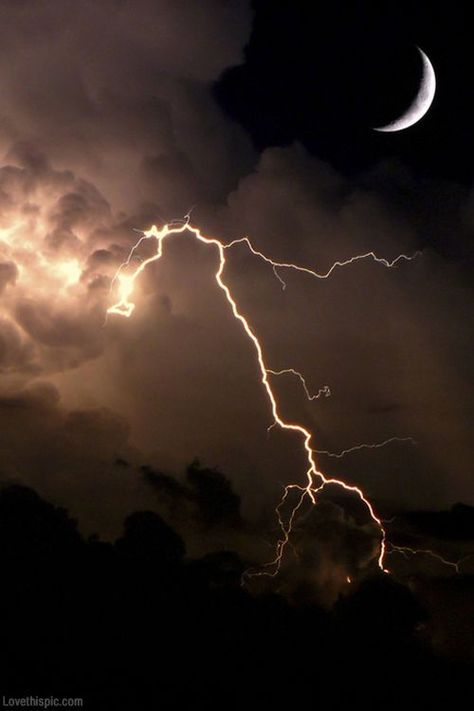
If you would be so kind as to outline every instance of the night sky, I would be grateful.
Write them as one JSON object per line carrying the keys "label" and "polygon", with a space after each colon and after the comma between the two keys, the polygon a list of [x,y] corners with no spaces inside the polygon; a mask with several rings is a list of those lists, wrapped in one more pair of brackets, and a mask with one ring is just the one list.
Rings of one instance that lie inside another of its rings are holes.
{"label": "night sky", "polygon": [[[223,0],[81,0],[7,0],[0,3],[0,469],[1,485],[25,484],[78,519],[81,532],[113,540],[120,534],[124,517],[141,508],[159,512],[181,534],[192,556],[229,548],[258,565],[270,558],[278,533],[274,511],[286,484],[305,482],[305,461],[299,439],[274,427],[252,348],[215,283],[216,251],[183,235],[166,243],[164,257],[144,270],[132,296],[137,308],[129,320],[106,312],[116,298],[113,277],[143,230],[191,215],[191,224],[224,242],[248,235],[254,247],[275,260],[325,272],[335,263],[370,251],[390,262],[401,254],[417,257],[388,268],[368,258],[335,270],[326,281],[284,269],[285,290],[270,268],[241,245],[227,251],[226,281],[261,342],[269,368],[294,368],[303,374],[312,394],[327,384],[332,395],[308,402],[298,381],[289,375],[271,380],[283,414],[311,430],[315,448],[331,453],[401,437],[381,448],[361,448],[341,458],[318,454],[320,469],[364,490],[382,518],[400,517],[399,541],[410,540],[412,512],[449,510],[455,504],[473,505],[473,250],[472,31],[466,2],[306,2]],[[294,542],[304,562],[319,545],[319,564],[302,571],[288,562],[287,579],[325,588],[318,599],[334,602],[348,576],[370,568],[377,555],[378,540],[358,502],[333,489],[324,495],[320,514],[304,509]],[[193,461],[222,473],[228,505],[238,500],[244,528],[225,523],[202,534],[200,516],[214,516],[197,483],[184,472]],[[417,45],[430,57],[438,88],[431,108],[415,126],[391,134],[372,130],[402,115],[417,94],[423,70]],[[451,560],[470,553],[469,540],[425,531],[427,542]],[[391,561],[402,576],[408,561],[392,554]],[[439,564],[422,558],[418,564],[431,572]],[[137,255],[146,259],[152,248],[145,243]]]}
{"label": "night sky", "polygon": [[[473,228],[472,33],[468,2],[308,2],[276,0],[0,0],[0,563],[6,579],[0,624],[9,653],[8,692],[83,696],[90,708],[202,708],[245,708],[257,684],[269,709],[297,707],[314,689],[314,668],[320,669],[321,708],[346,708],[357,698],[371,709],[408,708],[430,708],[417,698],[441,699],[441,683],[460,689],[474,645],[468,621],[473,612],[474,532]],[[333,265],[370,252],[377,255],[336,267],[323,279],[282,267],[276,271],[241,242],[225,250],[224,281],[260,343],[267,368],[302,373],[311,400],[294,374],[268,376],[282,417],[311,431],[319,470],[363,492],[386,528],[386,556],[380,563],[381,531],[364,500],[338,485],[326,486],[315,506],[294,487],[275,512],[287,485],[306,486],[308,465],[301,436],[275,426],[253,346],[217,283],[218,250],[185,232],[165,241],[163,256],[143,269],[130,296],[136,307],[129,319],[112,312],[123,282],[157,247],[153,240],[143,240],[127,266],[121,268],[143,231],[182,220],[224,244],[247,236],[253,249],[273,260],[327,274]],[[432,106],[415,125],[398,132],[375,131],[402,115],[418,95],[424,69],[418,47],[430,58],[437,78]],[[277,541],[293,510],[293,528],[275,576],[259,575],[279,550]],[[367,696],[361,677],[382,684],[382,697]],[[301,653],[312,639],[310,658]],[[341,686],[339,668],[349,675]]]}

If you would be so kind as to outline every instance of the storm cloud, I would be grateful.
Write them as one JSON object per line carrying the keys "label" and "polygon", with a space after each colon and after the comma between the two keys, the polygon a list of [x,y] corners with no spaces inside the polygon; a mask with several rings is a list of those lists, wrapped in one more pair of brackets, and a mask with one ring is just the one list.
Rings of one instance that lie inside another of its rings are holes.
{"label": "storm cloud", "polygon": [[[442,249],[440,230],[429,206],[436,191],[449,207],[450,230],[470,231],[473,212],[468,190],[455,201],[448,199],[457,186],[434,184],[419,188],[419,210],[399,198],[414,180],[409,169],[389,162],[349,179],[296,144],[256,151],[246,133],[219,107],[212,88],[226,69],[243,61],[252,21],[250,6],[241,2],[23,2],[6,3],[2,10],[0,145],[4,157],[0,173],[0,363],[4,420],[4,475],[33,484],[95,526],[110,530],[128,510],[145,505],[151,494],[135,468],[115,466],[117,458],[177,473],[196,457],[228,474],[246,519],[268,518],[288,481],[304,482],[304,457],[295,436],[270,430],[271,414],[259,381],[254,350],[215,283],[217,252],[184,236],[166,245],[164,258],[145,271],[133,297],[137,306],[132,319],[105,318],[113,275],[138,236],[134,231],[184,216],[192,207],[192,223],[226,241],[248,234],[255,247],[279,261],[291,261],[325,273],[335,261],[370,251],[391,261],[400,253],[421,255],[390,270],[370,259],[336,270],[328,281],[282,270],[285,291],[269,267],[240,245],[229,250],[225,278],[260,337],[269,368],[294,368],[305,374],[312,393],[327,384],[333,395],[308,404],[298,381],[286,376],[273,381],[286,417],[298,418],[314,431],[315,448],[337,452],[362,442],[375,443],[394,436],[413,437],[417,444],[358,451],[342,459],[318,458],[321,469],[362,486],[381,508],[444,505],[471,496],[472,442],[466,423],[472,420],[472,380],[465,363],[473,341],[468,325],[473,303],[472,287],[462,266]],[[361,555],[365,560],[374,549],[370,532]],[[114,509],[101,523],[100,511]]]}

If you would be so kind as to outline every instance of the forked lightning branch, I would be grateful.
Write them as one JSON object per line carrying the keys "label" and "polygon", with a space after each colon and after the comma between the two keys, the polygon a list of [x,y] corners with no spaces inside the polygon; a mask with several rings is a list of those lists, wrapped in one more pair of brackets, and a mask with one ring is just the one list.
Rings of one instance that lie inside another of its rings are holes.
{"label": "forked lightning branch", "polygon": [[[385,563],[386,553],[398,548],[394,546],[387,549],[386,533],[381,519],[361,488],[348,484],[342,480],[327,476],[318,468],[315,456],[318,450],[314,447],[312,433],[298,422],[289,421],[281,414],[278,401],[271,384],[271,377],[289,373],[297,376],[301,381],[306,395],[310,400],[321,395],[331,395],[327,385],[314,396],[309,392],[304,377],[292,368],[277,372],[269,366],[263,347],[247,316],[242,313],[225,280],[226,254],[234,247],[241,244],[245,245],[253,255],[270,265],[283,288],[287,286],[280,273],[284,270],[292,270],[305,273],[319,279],[328,279],[337,268],[346,267],[361,259],[370,259],[387,268],[393,268],[403,261],[412,261],[418,253],[411,255],[402,254],[390,261],[371,252],[355,256],[345,261],[337,261],[325,273],[319,273],[311,269],[294,264],[274,261],[253,247],[248,236],[225,243],[216,238],[203,235],[199,229],[191,225],[187,216],[185,220],[166,224],[160,228],[153,226],[144,232],[130,250],[127,260],[119,267],[112,282],[112,289],[117,295],[117,301],[107,309],[107,313],[129,318],[135,309],[133,294],[136,280],[149,264],[162,258],[165,240],[184,233],[215,250],[217,258],[216,282],[228,303],[234,317],[241,325],[246,336],[253,345],[261,382],[266,394],[273,419],[273,425],[298,436],[304,449],[307,463],[304,485],[288,483],[276,511],[281,536],[276,544],[274,557],[260,569],[248,572],[247,576],[275,576],[279,572],[286,546],[290,539],[294,521],[304,502],[308,501],[316,506],[318,496],[327,485],[335,485],[359,497],[379,531],[377,563],[381,571],[388,572]],[[141,244],[154,239],[156,249],[150,257],[138,261],[134,259]],[[398,438],[394,437],[377,445],[363,444],[342,452],[337,457],[358,448],[372,448],[398,441],[414,441],[410,438]],[[285,516],[283,510],[287,503],[290,492],[297,492],[296,501]]]}

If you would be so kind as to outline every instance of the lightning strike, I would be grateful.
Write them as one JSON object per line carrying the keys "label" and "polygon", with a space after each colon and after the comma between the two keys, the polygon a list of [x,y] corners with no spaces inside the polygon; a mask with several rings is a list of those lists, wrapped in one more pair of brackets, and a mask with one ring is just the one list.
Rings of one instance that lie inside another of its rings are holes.
{"label": "lightning strike", "polygon": [[287,285],[279,273],[278,269],[288,269],[304,273],[319,279],[328,279],[334,271],[339,268],[348,266],[361,260],[370,259],[390,269],[396,267],[400,261],[411,261],[421,254],[419,250],[410,255],[400,254],[391,261],[384,258],[379,257],[372,251],[360,255],[356,255],[344,261],[337,261],[325,272],[317,272],[309,268],[291,263],[279,262],[273,260],[260,251],[254,248],[248,237],[236,238],[225,246],[226,249],[241,244],[246,244],[253,255],[258,257],[270,265],[276,277],[282,285],[282,289],[285,290]]}
{"label": "lightning strike", "polygon": [[395,442],[410,442],[413,446],[417,444],[413,437],[399,437],[395,436],[378,443],[362,443],[336,453],[326,450],[322,450],[318,449],[314,451],[318,454],[322,454],[334,458],[342,458],[348,454],[364,449],[378,449]]}
{"label": "lightning strike", "polygon": [[438,561],[444,565],[452,568],[458,575],[460,572],[460,566],[466,559],[470,558],[472,554],[467,555],[456,561],[450,561],[439,554],[429,549],[415,549],[405,546],[399,546],[389,543],[386,550],[387,554],[397,553],[408,559],[417,555],[424,555],[432,558]]}
{"label": "lightning strike", "polygon": [[[384,565],[386,550],[386,533],[382,522],[361,488],[338,479],[325,476],[317,467],[311,432],[298,422],[286,421],[280,413],[277,400],[268,377],[292,374],[301,381],[307,397],[311,400],[330,395],[329,387],[325,386],[315,394],[311,394],[301,373],[291,368],[278,371],[270,369],[265,360],[263,348],[247,318],[240,310],[224,278],[226,262],[225,252],[236,245],[245,244],[253,255],[268,263],[284,289],[286,284],[279,274],[279,269],[289,269],[304,273],[320,279],[327,279],[337,268],[350,265],[357,261],[370,258],[388,268],[393,268],[401,261],[412,261],[420,252],[411,256],[400,255],[391,261],[379,257],[373,252],[355,256],[347,260],[335,262],[327,272],[321,273],[294,264],[274,261],[255,248],[247,237],[224,243],[217,238],[204,236],[199,229],[190,225],[188,214],[182,222],[165,224],[160,230],[155,225],[145,231],[130,251],[127,259],[119,268],[112,282],[111,288],[116,288],[119,300],[108,308],[107,313],[130,318],[136,306],[131,300],[136,280],[148,265],[162,258],[164,240],[174,235],[188,232],[197,240],[216,249],[218,257],[218,267],[215,273],[216,284],[224,294],[234,317],[240,324],[254,348],[262,385],[266,393],[273,418],[273,426],[278,426],[283,430],[294,433],[301,438],[307,461],[306,485],[292,484],[287,485],[276,511],[281,536],[276,545],[274,558],[257,571],[247,571],[247,577],[262,575],[273,577],[279,572],[283,555],[290,538],[294,520],[303,503],[308,500],[315,506],[319,493],[327,486],[334,485],[354,494],[364,503],[372,520],[380,532],[379,550],[377,561],[379,568],[384,572],[388,572]],[[132,266],[132,262],[141,243],[150,239],[156,240],[156,253]],[[361,445],[338,454],[324,453],[339,457],[355,449],[380,447],[397,440],[405,441],[413,438],[392,438],[385,442],[373,445]],[[288,500],[289,493],[294,491],[298,492],[296,503],[292,505],[286,523],[282,511]]]}
{"label": "lightning strike", "polygon": [[277,371],[271,369],[267,369],[267,373],[271,374],[275,376],[279,376],[289,374],[293,375],[299,379],[302,384],[305,393],[308,400],[311,401],[318,399],[322,397],[328,397],[331,395],[331,391],[328,385],[324,385],[323,387],[319,389],[317,393],[311,394],[306,383],[304,376],[299,372],[292,368],[288,368]]}

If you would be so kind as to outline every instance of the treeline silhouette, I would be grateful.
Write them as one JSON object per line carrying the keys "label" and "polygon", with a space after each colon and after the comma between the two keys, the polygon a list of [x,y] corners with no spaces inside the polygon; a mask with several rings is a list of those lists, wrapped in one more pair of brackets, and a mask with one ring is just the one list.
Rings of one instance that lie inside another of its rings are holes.
{"label": "treeline silhouette", "polygon": [[[313,709],[408,709],[431,709],[444,702],[450,705],[467,677],[466,670],[435,657],[417,633],[426,615],[407,587],[382,574],[363,581],[329,611],[311,604],[290,604],[276,593],[254,596],[240,584],[244,565],[236,552],[224,551],[192,560],[186,557],[184,541],[159,515],[151,511],[137,511],[126,518],[121,536],[112,544],[94,537],[85,540],[67,511],[45,501],[30,488],[12,484],[0,490],[0,556],[2,576],[1,637],[5,658],[1,670],[3,695],[82,696],[85,708],[110,709],[292,709],[304,703]],[[236,516],[235,503],[228,497],[228,515]]]}

